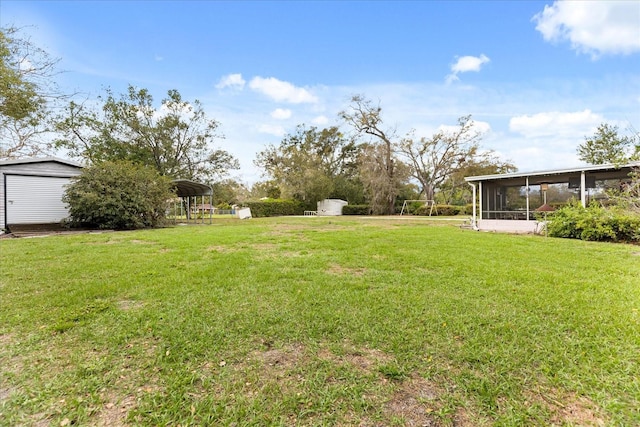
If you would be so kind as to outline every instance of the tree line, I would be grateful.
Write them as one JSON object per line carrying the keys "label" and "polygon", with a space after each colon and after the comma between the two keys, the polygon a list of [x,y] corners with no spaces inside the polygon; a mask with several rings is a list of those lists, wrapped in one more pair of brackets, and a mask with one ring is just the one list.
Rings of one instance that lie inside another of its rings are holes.
{"label": "tree line", "polygon": [[[374,214],[392,214],[403,199],[424,199],[446,204],[467,204],[471,196],[464,176],[514,172],[516,168],[514,164],[481,147],[482,135],[470,115],[461,116],[454,127],[424,136],[411,131],[401,135],[384,118],[382,106],[360,94],[352,95],[347,108],[337,114],[343,125],[320,128],[301,124],[276,145],[268,145],[256,155],[255,163],[263,172],[263,179],[250,189],[230,175],[240,167],[238,161],[231,153],[216,147],[222,137],[219,121],[207,117],[201,102],[184,100],[178,90],[169,90],[156,108],[156,102],[147,89],[129,86],[125,94],[115,94],[109,88],[95,101],[77,102],[77,96],[62,94],[55,83],[57,61],[22,35],[18,28],[0,28],[0,159],[26,157],[64,149],[69,155],[91,165],[120,161],[151,167],[164,177],[190,179],[207,182],[214,187],[216,203],[237,203],[249,197],[292,198],[314,208],[317,201],[327,198],[341,198],[352,204],[367,204]],[[586,139],[578,148],[579,158],[591,163],[618,162],[640,158],[640,145],[636,132],[633,137],[620,137],[616,127],[603,123],[594,136]]]}

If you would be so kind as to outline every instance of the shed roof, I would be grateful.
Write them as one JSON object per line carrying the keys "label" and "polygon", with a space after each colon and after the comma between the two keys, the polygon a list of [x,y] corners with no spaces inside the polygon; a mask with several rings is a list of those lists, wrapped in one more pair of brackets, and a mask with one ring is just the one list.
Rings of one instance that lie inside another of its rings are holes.
{"label": "shed roof", "polygon": [[59,163],[70,166],[80,168],[85,167],[80,163],[71,160],[58,158],[59,157],[41,157],[39,158],[35,157],[33,158],[10,159],[8,160],[0,160],[0,166],[18,165],[25,164],[41,163],[50,162]]}
{"label": "shed roof", "polygon": [[178,197],[202,196],[211,195],[213,194],[212,188],[208,185],[184,179],[177,179],[172,181],[175,185]]}

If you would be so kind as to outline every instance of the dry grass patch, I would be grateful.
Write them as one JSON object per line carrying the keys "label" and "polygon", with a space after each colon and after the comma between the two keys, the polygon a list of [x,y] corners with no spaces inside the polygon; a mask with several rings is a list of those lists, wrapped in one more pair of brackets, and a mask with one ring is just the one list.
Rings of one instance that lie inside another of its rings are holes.
{"label": "dry grass patch", "polygon": [[116,303],[117,308],[123,311],[128,311],[130,310],[142,308],[144,304],[140,301],[128,300],[121,300]]}
{"label": "dry grass patch", "polygon": [[333,264],[326,270],[328,274],[337,275],[348,275],[356,277],[363,277],[367,270],[364,268],[357,268],[345,267],[338,264]]}
{"label": "dry grass patch", "polygon": [[207,252],[226,253],[236,252],[237,250],[238,249],[232,247],[219,245],[214,245],[206,248]]}

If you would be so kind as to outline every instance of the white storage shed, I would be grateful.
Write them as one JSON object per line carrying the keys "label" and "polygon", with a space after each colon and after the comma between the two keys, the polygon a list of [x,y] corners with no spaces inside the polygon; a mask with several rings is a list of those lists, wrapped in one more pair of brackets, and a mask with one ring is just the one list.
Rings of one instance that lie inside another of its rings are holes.
{"label": "white storage shed", "polygon": [[70,184],[70,178],[79,175],[82,170],[82,165],[73,161],[50,157],[45,158],[31,158],[0,161],[0,232],[10,230],[11,225],[38,224],[44,224],[57,223],[68,216],[68,209],[62,201],[65,185]]}
{"label": "white storage shed", "polygon": [[342,215],[342,208],[349,204],[346,201],[338,199],[325,199],[317,202],[317,216],[337,216]]}

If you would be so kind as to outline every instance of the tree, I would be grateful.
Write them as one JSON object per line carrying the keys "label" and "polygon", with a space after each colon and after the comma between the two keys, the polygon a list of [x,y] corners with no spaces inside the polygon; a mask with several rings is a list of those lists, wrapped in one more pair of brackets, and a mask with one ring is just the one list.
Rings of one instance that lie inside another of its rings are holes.
{"label": "tree", "polygon": [[357,173],[356,162],[358,149],[357,145],[342,134],[336,126],[319,130],[315,127],[307,128],[303,125],[299,125],[293,134],[287,134],[278,147],[271,145],[257,155],[255,164],[264,169],[265,173],[272,179],[272,183],[280,189],[284,197],[292,197],[302,201],[309,206],[313,206],[319,200],[329,197],[345,197],[343,190],[348,193],[347,188],[349,182],[355,182]]}
{"label": "tree", "polygon": [[364,186],[365,193],[373,214],[378,215],[387,215],[395,213],[395,206],[397,197],[401,194],[410,173],[408,166],[401,162],[391,166],[393,170],[392,176],[389,176],[387,149],[385,145],[380,143],[376,144],[366,144],[363,149],[359,158],[359,171],[361,180]]}
{"label": "tree", "polygon": [[396,172],[399,161],[394,154],[394,146],[395,130],[384,128],[382,117],[382,108],[360,95],[353,95],[349,109],[339,113],[340,117],[355,130],[358,135],[368,135],[374,138],[374,142],[368,147],[360,158],[361,179],[369,194],[374,211],[383,214],[393,214],[395,210],[395,201],[402,180],[399,180]]}
{"label": "tree", "polygon": [[0,159],[27,157],[47,152],[49,146],[42,137],[51,130],[48,121],[52,103],[63,98],[53,80],[57,60],[52,58],[42,49],[36,46],[27,38],[22,37],[17,27],[0,28]]}
{"label": "tree", "polygon": [[160,226],[165,218],[168,200],[175,196],[171,190],[171,179],[160,175],[155,169],[124,161],[105,162],[85,168],[80,176],[73,178],[62,199],[69,207],[71,226],[86,226],[107,229],[134,229]]}
{"label": "tree", "polygon": [[584,161],[591,164],[624,163],[633,160],[640,159],[640,134],[634,131],[632,136],[626,136],[619,135],[618,127],[603,122],[597,129],[594,135],[590,137],[585,137],[585,142],[579,145],[577,150],[580,160]]}
{"label": "tree", "polygon": [[253,184],[250,191],[250,197],[253,199],[269,198],[274,199],[278,199],[282,196],[282,192],[277,182],[273,180],[267,180],[265,181],[260,181]]}
{"label": "tree", "polygon": [[244,184],[233,179],[229,178],[214,183],[211,185],[213,192],[213,202],[214,206],[239,204],[248,199],[249,191]]}
{"label": "tree", "polygon": [[157,110],[154,106],[153,98],[147,89],[139,89],[129,86],[128,92],[117,99],[109,89],[105,98],[98,98],[103,104],[101,110],[92,109],[82,104],[71,102],[56,126],[62,137],[56,141],[56,147],[68,149],[71,156],[83,158],[94,164],[106,161],[125,160],[152,166],[161,174],[174,178],[206,180],[225,176],[230,170],[239,168],[238,161],[226,151],[212,148],[215,140],[221,136],[216,133],[219,126],[219,122],[207,118],[200,101],[185,102],[177,90],[170,90]]}
{"label": "tree", "polygon": [[452,131],[441,130],[429,138],[423,137],[417,140],[410,135],[402,139],[398,147],[399,152],[407,159],[412,167],[412,175],[420,184],[427,200],[434,200],[436,192],[446,180],[450,178],[454,173],[463,169],[465,165],[486,161],[489,155],[479,153],[479,142],[481,135],[474,127],[474,123],[470,115],[458,118],[458,127]]}

